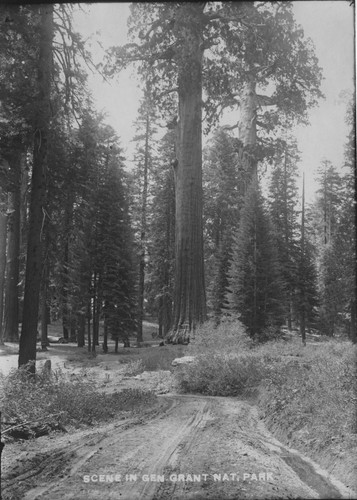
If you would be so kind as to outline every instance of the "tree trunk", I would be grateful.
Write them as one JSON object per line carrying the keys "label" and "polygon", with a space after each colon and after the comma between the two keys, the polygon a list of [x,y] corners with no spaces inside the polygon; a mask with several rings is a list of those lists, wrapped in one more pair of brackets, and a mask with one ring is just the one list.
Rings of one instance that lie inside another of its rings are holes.
{"label": "tree trunk", "polygon": [[[302,340],[303,345],[306,346],[306,302],[305,283],[303,283],[301,292],[300,315],[300,332]],[[303,266],[304,271],[305,269],[305,209],[305,177],[303,172],[302,204],[301,227],[301,251]]]}
{"label": "tree trunk", "polygon": [[103,341],[103,351],[104,353],[108,353],[108,327],[107,318],[105,314],[104,320],[104,324]]}
{"label": "tree trunk", "polygon": [[93,320],[92,318],[93,329],[92,350],[93,354],[95,352],[97,343],[96,333],[97,317],[97,299],[98,301],[97,292],[97,274],[98,273],[94,272],[93,283],[93,295],[92,310],[92,314]]}
{"label": "tree trunk", "polygon": [[7,216],[0,212],[0,344],[4,344],[3,335],[3,318],[4,292],[5,278],[6,256],[6,248],[7,226]]}
{"label": "tree trunk", "polygon": [[139,277],[138,298],[138,319],[137,342],[138,345],[143,342],[143,326],[144,304],[144,295],[145,273],[146,237],[147,215],[148,180],[149,147],[150,122],[149,115],[149,110],[147,110],[146,119],[145,142],[144,162],[143,185],[141,215],[141,224],[140,247]]}
{"label": "tree trunk", "polygon": [[98,285],[98,295],[96,303],[96,316],[94,328],[94,333],[95,345],[99,347],[99,335],[100,317],[102,309],[101,287],[101,280],[99,280]]}
{"label": "tree trunk", "polygon": [[78,328],[77,343],[78,347],[84,347],[85,345],[85,314],[82,312],[80,312],[78,316],[78,324],[79,322]]}
{"label": "tree trunk", "polygon": [[62,313],[63,335],[64,339],[69,339],[69,333],[71,326],[71,313],[70,300],[71,300],[69,292],[70,287],[69,266],[70,266],[69,247],[70,236],[72,230],[73,208],[74,203],[72,190],[70,189],[67,196],[65,209],[64,222],[64,247],[63,262],[62,285]]}
{"label": "tree trunk", "polygon": [[354,342],[354,345],[357,341],[356,336],[356,301],[355,296],[350,302],[351,315],[350,332],[350,337],[353,344]]}
{"label": "tree trunk", "polygon": [[21,193],[21,164],[22,154],[20,141],[15,141],[13,145],[14,150],[9,161],[11,172],[11,181],[8,196],[8,224],[7,247],[7,261],[6,284],[4,322],[4,337],[5,341],[18,342],[19,338],[18,332],[19,314],[19,295],[18,291],[19,275],[20,239],[20,215]]}
{"label": "tree trunk", "polygon": [[43,225],[44,238],[43,245],[44,256],[43,260],[42,285],[41,317],[41,348],[43,351],[47,351],[48,341],[48,334],[49,312],[48,296],[49,282],[49,274],[50,270],[49,265],[49,234],[48,221],[45,221]]}
{"label": "tree trunk", "polygon": [[69,337],[70,342],[76,342],[76,336],[77,328],[76,315],[72,313],[71,312],[70,321],[70,339]]}
{"label": "tree trunk", "polygon": [[63,338],[68,340],[69,336],[69,322],[68,287],[69,285],[68,280],[68,271],[69,257],[68,258],[69,251],[69,238],[67,232],[65,236],[64,249],[63,274],[62,279],[63,280],[62,287],[62,322]]}
{"label": "tree trunk", "polygon": [[48,341],[48,307],[47,303],[48,287],[48,281],[45,276],[42,291],[41,315],[41,351],[47,351]]}
{"label": "tree trunk", "polygon": [[91,302],[89,299],[87,309],[87,330],[88,348],[88,352],[91,352],[92,349],[91,344]]}
{"label": "tree trunk", "polygon": [[248,174],[248,176],[251,180],[257,176],[257,161],[254,154],[254,149],[257,143],[257,114],[258,104],[256,92],[256,82],[252,78],[245,84],[240,101],[240,119],[238,125],[238,137],[244,147],[243,158]]}
{"label": "tree trunk", "polygon": [[48,138],[48,131],[51,114],[50,102],[51,92],[52,59],[53,23],[53,5],[42,4],[38,7],[40,16],[40,41],[38,61],[38,77],[39,99],[37,111],[37,117],[35,125],[33,162],[29,224],[25,286],[23,319],[19,353],[19,366],[26,364],[30,361],[34,361],[30,369],[31,373],[35,371],[37,329],[38,325],[39,299],[42,267],[43,263],[42,248],[42,228],[44,217],[44,208],[46,197],[46,181]]}
{"label": "tree trunk", "polygon": [[201,19],[204,3],[186,3],[181,6],[176,21],[176,27],[179,39],[184,45],[184,54],[180,60],[178,81],[179,89],[179,104],[178,143],[178,159],[175,169],[176,227],[175,258],[174,310],[173,321],[173,334],[169,335],[174,342],[180,335],[180,329],[194,329],[196,325],[206,320],[206,298],[204,278],[203,239],[202,206],[203,202],[202,191],[202,65],[203,46]]}

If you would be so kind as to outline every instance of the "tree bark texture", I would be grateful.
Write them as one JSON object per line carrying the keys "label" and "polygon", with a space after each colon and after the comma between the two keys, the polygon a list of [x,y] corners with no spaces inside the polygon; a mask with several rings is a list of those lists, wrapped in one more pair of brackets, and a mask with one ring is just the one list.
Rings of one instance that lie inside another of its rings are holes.
{"label": "tree bark texture", "polygon": [[3,344],[3,314],[4,296],[5,278],[6,256],[6,248],[7,226],[7,216],[3,213],[0,212],[0,344]]}
{"label": "tree bark texture", "polygon": [[203,54],[201,16],[203,11],[204,3],[186,3],[181,7],[176,20],[176,28],[180,42],[182,46],[178,80],[179,94],[179,117],[177,142],[178,160],[175,171],[176,224],[174,305],[173,331],[177,332],[184,325],[188,325],[190,330],[200,323],[206,320],[206,300],[204,276],[202,206],[203,202],[202,189],[202,60]]}
{"label": "tree bark texture", "polygon": [[44,258],[42,276],[42,283],[41,320],[41,348],[43,351],[47,350],[48,342],[48,334],[49,312],[48,294],[49,288],[50,271],[48,259],[49,259],[48,252],[49,254],[49,243],[48,224],[49,223],[45,222],[43,230],[45,234],[44,239]]}
{"label": "tree bark texture", "polygon": [[[53,4],[42,4],[38,6],[40,20],[39,33],[38,78],[39,101],[38,111],[35,124],[34,145],[29,224],[25,285],[23,320],[20,340],[19,359],[19,366],[23,365],[36,360],[36,345],[39,309],[39,300],[42,269],[43,265],[42,244],[42,231],[45,213],[44,209],[46,198],[46,179],[49,123],[51,116],[50,100],[51,92],[52,58],[53,24]],[[35,363],[30,368],[30,372],[35,372]]]}
{"label": "tree bark texture", "polygon": [[21,164],[22,154],[20,141],[15,141],[14,146],[13,154],[9,157],[10,173],[11,171],[8,196],[8,223],[7,246],[6,281],[5,301],[4,322],[4,337],[5,341],[18,342],[19,338],[18,332],[19,314],[19,295],[18,291],[19,275],[20,241],[20,222],[21,188]]}
{"label": "tree bark texture", "polygon": [[248,177],[253,180],[257,175],[257,161],[254,154],[254,149],[257,143],[257,117],[258,101],[256,91],[256,82],[251,78],[244,86],[244,87],[240,101],[240,119],[238,125],[238,137],[244,147],[243,157],[245,165],[244,165],[248,172]]}

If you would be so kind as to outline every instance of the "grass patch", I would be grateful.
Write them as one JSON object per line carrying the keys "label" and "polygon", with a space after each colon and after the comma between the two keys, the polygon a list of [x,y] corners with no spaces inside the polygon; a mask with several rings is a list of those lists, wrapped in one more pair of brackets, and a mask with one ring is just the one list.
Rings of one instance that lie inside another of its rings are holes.
{"label": "grass patch", "polygon": [[[311,446],[325,446],[335,440],[340,442],[346,437],[357,445],[356,398],[356,347],[352,346],[346,342],[340,343],[331,341],[312,348],[306,347],[299,359],[290,359],[280,363],[271,370],[270,377],[265,383],[259,401],[263,415],[271,426],[276,425],[288,438],[303,437],[311,440]],[[315,434],[319,439],[314,439]]]}
{"label": "grass patch", "polygon": [[8,376],[0,378],[0,401],[3,421],[18,424],[29,422],[21,427],[23,432],[35,434],[38,427],[33,424],[40,421],[42,430],[48,430],[68,425],[76,427],[84,425],[92,425],[99,422],[107,421],[122,412],[128,412],[139,411],[156,402],[156,397],[153,392],[134,389],[128,389],[112,394],[103,394],[96,390],[95,386],[79,377],[71,381],[59,370],[49,373],[39,372],[34,379],[29,377],[25,369],[12,370]]}

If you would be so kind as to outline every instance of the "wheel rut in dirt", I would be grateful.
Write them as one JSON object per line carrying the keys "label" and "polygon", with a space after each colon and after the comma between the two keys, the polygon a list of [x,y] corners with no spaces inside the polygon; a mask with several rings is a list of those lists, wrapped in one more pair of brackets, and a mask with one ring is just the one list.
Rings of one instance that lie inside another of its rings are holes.
{"label": "wheel rut in dirt", "polygon": [[[30,487],[22,498],[29,500],[102,499],[143,500],[190,499],[285,498],[348,498],[347,493],[331,482],[327,475],[320,474],[308,459],[287,448],[271,436],[258,419],[255,408],[248,403],[237,399],[188,395],[166,395],[160,397],[162,405],[160,414],[153,414],[144,421],[132,421],[125,424],[108,426],[101,432],[87,436],[63,449],[53,449],[54,464],[62,464],[50,478],[48,469],[38,471],[37,487]],[[46,453],[46,459],[50,467],[51,457]]]}

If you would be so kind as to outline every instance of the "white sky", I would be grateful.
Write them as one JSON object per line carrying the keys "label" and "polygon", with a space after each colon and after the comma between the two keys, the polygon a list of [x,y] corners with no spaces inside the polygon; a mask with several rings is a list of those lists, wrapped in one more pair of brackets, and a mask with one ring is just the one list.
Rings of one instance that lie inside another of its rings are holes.
{"label": "white sky", "polygon": [[[354,9],[346,0],[294,1],[294,11],[297,22],[302,25],[306,37],[310,37],[314,42],[319,63],[323,70],[324,80],[322,84],[322,91],[327,98],[321,101],[318,108],[310,110],[310,126],[297,128],[294,132],[297,138],[302,157],[300,168],[305,171],[306,185],[306,199],[311,199],[315,189],[314,172],[323,158],[327,158],[339,169],[343,163],[343,154],[348,130],[344,122],[346,106],[339,97],[340,92],[344,90],[354,91],[354,66],[355,62],[354,47]],[[89,84],[99,110],[105,109],[108,114],[106,121],[117,131],[129,162],[133,151],[133,146],[130,142],[134,134],[132,123],[136,119],[138,104],[141,94],[133,72],[125,71],[109,84],[105,82],[97,75],[90,75]],[[75,27],[85,38],[93,33],[92,51],[98,63],[103,56],[103,52],[94,40],[98,39],[105,48],[126,43],[127,29],[126,23],[129,12],[129,3],[102,3],[84,6],[89,14],[80,14],[75,17]]]}

